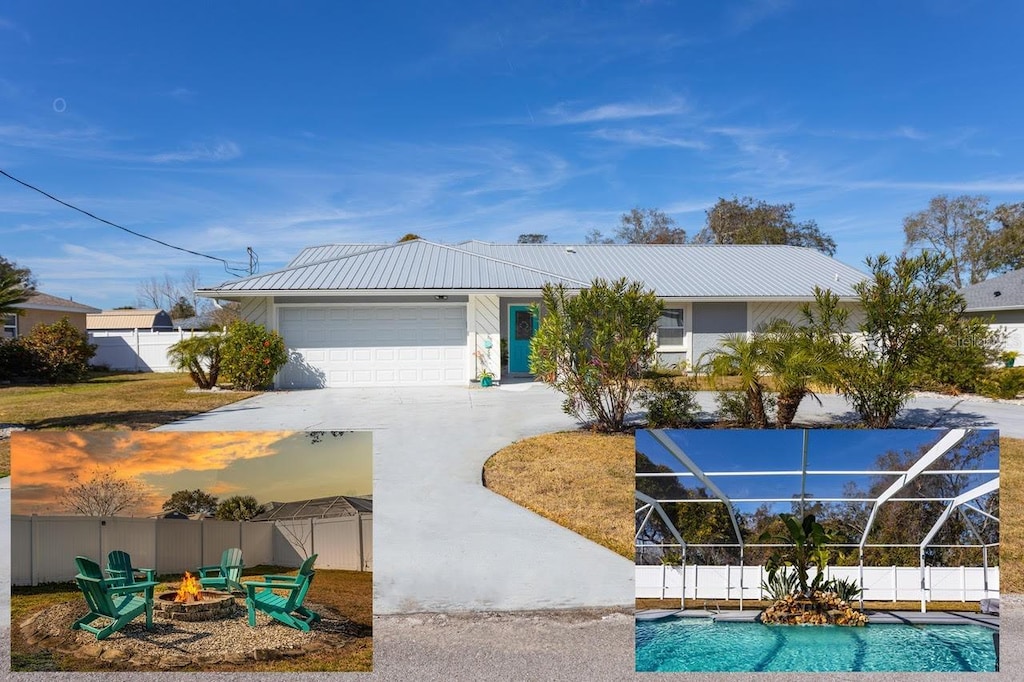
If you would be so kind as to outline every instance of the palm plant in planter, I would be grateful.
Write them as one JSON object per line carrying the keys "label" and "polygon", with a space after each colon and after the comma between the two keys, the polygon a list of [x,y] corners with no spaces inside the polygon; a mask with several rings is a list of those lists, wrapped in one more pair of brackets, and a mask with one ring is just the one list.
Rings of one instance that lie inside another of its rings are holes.
{"label": "palm plant in planter", "polygon": [[[758,542],[783,543],[788,546],[773,553],[766,565],[768,572],[767,580],[762,586],[776,602],[760,615],[761,622],[768,624],[865,625],[867,617],[855,610],[836,593],[836,581],[826,581],[825,570],[828,564],[829,552],[827,545],[833,539],[812,514],[807,514],[800,522],[791,514],[784,513],[779,516],[785,526],[786,535],[774,535],[767,531],[760,536]],[[844,584],[844,590],[848,595],[851,590]],[[812,568],[816,569],[813,578],[809,575]]]}

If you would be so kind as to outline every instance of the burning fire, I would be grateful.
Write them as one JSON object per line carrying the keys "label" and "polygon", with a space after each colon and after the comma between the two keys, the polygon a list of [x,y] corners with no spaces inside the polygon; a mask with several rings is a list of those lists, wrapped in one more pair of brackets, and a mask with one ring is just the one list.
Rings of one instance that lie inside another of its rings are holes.
{"label": "burning fire", "polygon": [[188,572],[186,572],[174,600],[176,602],[180,602],[201,601],[201,585],[200,581]]}

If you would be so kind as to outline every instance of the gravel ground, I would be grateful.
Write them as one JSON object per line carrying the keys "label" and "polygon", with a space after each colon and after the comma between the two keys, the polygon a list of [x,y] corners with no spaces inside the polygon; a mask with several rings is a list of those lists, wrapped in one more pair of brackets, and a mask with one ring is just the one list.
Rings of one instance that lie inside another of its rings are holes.
{"label": "gravel ground", "polygon": [[68,602],[44,609],[23,627],[26,637],[46,639],[46,645],[90,657],[100,656],[114,660],[130,659],[155,664],[162,660],[171,660],[181,663],[184,657],[194,662],[214,663],[220,661],[237,662],[242,659],[252,659],[255,651],[299,654],[308,651],[340,646],[355,637],[364,636],[363,628],[340,616],[327,607],[311,604],[307,605],[322,616],[322,621],[316,624],[311,632],[305,633],[283,625],[258,612],[256,628],[248,627],[246,608],[236,604],[233,618],[199,622],[170,621],[154,618],[152,630],[146,631],[143,618],[138,618],[100,643],[88,632],[70,629],[70,625],[87,612],[80,603]]}

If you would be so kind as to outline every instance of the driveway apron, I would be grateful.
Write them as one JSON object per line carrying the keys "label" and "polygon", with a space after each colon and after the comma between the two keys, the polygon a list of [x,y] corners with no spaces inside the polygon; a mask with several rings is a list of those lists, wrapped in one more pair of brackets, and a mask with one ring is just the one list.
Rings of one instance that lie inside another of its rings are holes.
{"label": "driveway apron", "polygon": [[337,389],[272,392],[162,427],[161,430],[372,430],[374,435],[374,609],[377,614],[449,611],[520,610],[631,605],[633,601],[633,562],[537,515],[482,487],[481,467],[492,454],[516,440],[543,433],[576,428],[577,424],[562,413],[560,396],[541,384],[525,383],[487,389],[461,387]]}

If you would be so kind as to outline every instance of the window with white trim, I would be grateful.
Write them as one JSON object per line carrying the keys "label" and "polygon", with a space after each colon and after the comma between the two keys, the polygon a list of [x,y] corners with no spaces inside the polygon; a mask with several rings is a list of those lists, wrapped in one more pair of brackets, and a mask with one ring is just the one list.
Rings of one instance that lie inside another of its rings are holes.
{"label": "window with white trim", "polygon": [[3,319],[3,329],[2,338],[17,338],[18,334],[18,327],[17,320],[18,316],[15,314],[6,314]]}
{"label": "window with white trim", "polygon": [[662,312],[657,325],[657,341],[659,346],[682,346],[684,343],[684,310],[681,308],[666,308]]}

